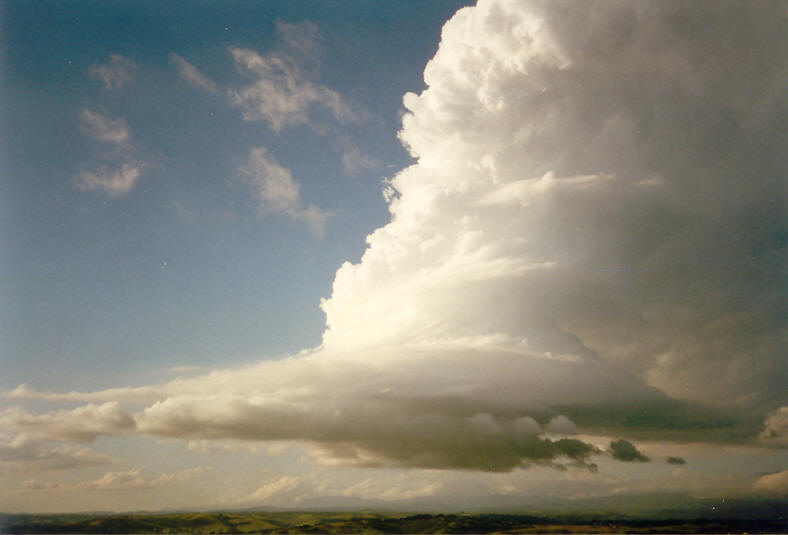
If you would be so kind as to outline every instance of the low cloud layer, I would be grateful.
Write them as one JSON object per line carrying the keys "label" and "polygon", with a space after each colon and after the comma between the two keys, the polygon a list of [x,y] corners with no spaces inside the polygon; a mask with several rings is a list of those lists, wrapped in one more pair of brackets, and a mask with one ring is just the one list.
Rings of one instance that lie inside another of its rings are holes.
{"label": "low cloud layer", "polygon": [[17,473],[23,474],[62,471],[114,464],[116,460],[107,455],[97,453],[85,447],[70,445],[53,445],[43,440],[23,434],[12,435],[2,434],[0,438],[0,476],[6,476]]}
{"label": "low cloud layer", "polygon": [[[158,398],[138,411],[107,403],[36,415],[11,408],[1,415],[5,426],[62,440],[89,440],[96,436],[135,433],[193,440],[302,441],[325,463],[505,471],[531,465],[587,467],[600,450],[571,434],[603,429],[621,437],[635,431],[685,440],[716,426],[736,429],[742,420],[767,422],[762,441],[782,436],[780,407],[786,405],[785,312],[785,153],[782,141],[788,60],[783,53],[786,12],[781,3],[706,2],[518,2],[482,0],[477,7],[460,10],[444,27],[440,48],[425,70],[426,91],[406,95],[401,138],[417,162],[391,179],[387,192],[392,222],[371,234],[362,261],[339,268],[330,297],[322,301],[327,323],[322,346],[297,357],[180,380],[155,388]],[[275,129],[306,122],[315,105],[341,119],[347,112],[337,94],[309,82],[285,57],[233,48],[234,60],[254,82],[233,96],[247,119],[266,120]],[[319,210],[302,206],[292,176],[263,149],[254,149],[247,171],[263,211],[279,211],[322,229]],[[636,446],[623,439],[611,447],[614,459],[643,460]],[[761,428],[741,438],[756,441]]]}

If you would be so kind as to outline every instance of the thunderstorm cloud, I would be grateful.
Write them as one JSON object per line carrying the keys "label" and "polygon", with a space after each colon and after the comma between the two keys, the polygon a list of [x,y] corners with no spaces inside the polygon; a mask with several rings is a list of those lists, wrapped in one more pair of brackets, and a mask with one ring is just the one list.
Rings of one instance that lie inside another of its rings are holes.
{"label": "thunderstorm cloud", "polygon": [[[785,10],[781,2],[571,2],[481,0],[477,6],[460,10],[444,27],[439,49],[424,71],[425,91],[405,95],[401,139],[416,161],[387,182],[390,222],[367,237],[368,248],[359,262],[344,264],[336,274],[331,295],[320,303],[327,319],[322,345],[299,355],[156,385],[139,407],[139,388],[69,395],[92,403],[69,411],[34,414],[8,408],[0,417],[6,427],[71,442],[103,435],[137,434],[193,440],[302,441],[325,463],[505,471],[533,465],[595,467],[589,459],[602,451],[581,434],[595,432],[631,438],[637,433],[680,440],[783,439],[786,366],[785,206],[787,57],[784,46]],[[309,122],[313,108],[343,120],[349,110],[337,94],[311,80],[284,52],[265,56],[236,47],[230,53],[249,84],[230,95],[247,120],[267,121],[274,130]],[[248,175],[262,210],[290,215],[320,230],[327,214],[301,204],[293,177],[266,150],[257,148],[251,152]],[[609,445],[612,457],[623,461],[646,460],[636,446],[624,438]],[[784,488],[784,473],[762,478],[756,487],[776,493]],[[121,137],[121,123],[96,122],[103,137]],[[731,434],[700,435],[715,426]]]}

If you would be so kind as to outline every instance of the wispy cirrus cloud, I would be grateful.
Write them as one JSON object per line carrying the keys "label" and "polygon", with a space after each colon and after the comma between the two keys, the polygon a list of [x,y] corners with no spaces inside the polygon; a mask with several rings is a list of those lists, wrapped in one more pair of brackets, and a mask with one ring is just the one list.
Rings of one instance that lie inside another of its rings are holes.
{"label": "wispy cirrus cloud", "polygon": [[131,137],[127,123],[122,117],[118,118],[111,118],[101,113],[85,107],[80,114],[80,119],[83,130],[88,136],[98,141],[110,144],[120,149],[128,149]]}
{"label": "wispy cirrus cloud", "polygon": [[311,61],[315,61],[314,54],[319,34],[316,27],[308,22],[301,25],[289,25],[280,23],[278,27],[280,35],[284,36],[285,47],[264,55],[253,50],[233,47],[229,50],[239,72],[252,80],[248,86],[228,91],[231,103],[242,111],[243,118],[248,121],[263,121],[269,124],[273,130],[278,131],[288,126],[303,125],[315,126],[312,114],[317,110],[327,112],[334,121],[345,122],[356,120],[357,116],[337,92],[311,79],[315,76],[302,67]]}
{"label": "wispy cirrus cloud", "polygon": [[174,64],[178,71],[179,75],[191,85],[196,88],[212,94],[219,94],[219,89],[216,83],[202,73],[192,64],[177,54],[171,53],[169,56],[170,62]]}
{"label": "wispy cirrus cloud", "polygon": [[255,147],[250,152],[248,163],[241,171],[241,179],[251,190],[258,203],[258,209],[261,215],[276,214],[283,215],[295,220],[305,222],[313,233],[320,236],[324,233],[326,222],[331,215],[328,211],[323,210],[312,204],[304,206],[301,200],[298,182],[294,179],[290,170],[280,165],[265,147]]}
{"label": "wispy cirrus cloud", "polygon": [[98,64],[91,66],[88,70],[88,74],[93,78],[102,82],[104,86],[107,90],[118,90],[122,88],[133,80],[134,71],[137,69],[136,64],[132,61],[119,54],[111,54],[109,57],[109,62],[105,64]]}
{"label": "wispy cirrus cloud", "polygon": [[78,189],[88,191],[101,191],[112,197],[120,197],[132,190],[146,165],[143,161],[135,157],[131,133],[127,123],[123,117],[113,118],[100,111],[84,108],[79,115],[81,129],[85,134],[103,145],[105,150],[98,154],[103,163],[82,169],[74,180],[74,184]]}
{"label": "wispy cirrus cloud", "polygon": [[80,172],[74,186],[81,190],[90,191],[98,190],[104,192],[111,197],[119,197],[128,193],[134,186],[140,176],[140,167],[131,163],[124,163],[118,168],[111,168],[107,166],[103,166],[90,170],[84,170]]}

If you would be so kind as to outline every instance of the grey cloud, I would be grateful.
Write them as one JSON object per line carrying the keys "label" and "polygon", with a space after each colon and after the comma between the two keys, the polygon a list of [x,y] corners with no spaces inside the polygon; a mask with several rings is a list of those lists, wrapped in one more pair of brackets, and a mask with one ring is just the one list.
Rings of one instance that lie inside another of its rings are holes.
{"label": "grey cloud", "polygon": [[649,458],[641,453],[631,442],[623,439],[610,442],[610,452],[614,459],[626,462],[631,462],[635,461],[642,462],[648,462]]}
{"label": "grey cloud", "polygon": [[[636,384],[618,389],[616,385],[629,383],[625,377],[604,365],[570,363],[538,357],[489,352],[481,364],[476,353],[413,352],[407,362],[392,363],[392,355],[367,351],[368,362],[346,361],[319,351],[312,356],[260,364],[243,370],[228,371],[182,381],[177,385],[163,387],[168,399],[151,405],[136,416],[139,433],[189,439],[296,440],[313,444],[313,451],[326,462],[367,466],[400,466],[504,471],[537,463],[561,468],[567,460],[571,465],[593,468],[588,458],[597,450],[579,439],[551,439],[543,435],[545,429],[552,433],[567,433],[577,430],[573,422],[549,408],[558,405],[586,406],[618,400],[659,401],[659,392]],[[594,392],[587,389],[590,377],[594,377]]]}

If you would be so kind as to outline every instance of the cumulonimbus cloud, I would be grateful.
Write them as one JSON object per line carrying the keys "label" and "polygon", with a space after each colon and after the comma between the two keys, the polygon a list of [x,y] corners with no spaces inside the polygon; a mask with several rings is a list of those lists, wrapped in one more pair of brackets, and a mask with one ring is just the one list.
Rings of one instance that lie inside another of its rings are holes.
{"label": "cumulonimbus cloud", "polygon": [[[718,415],[693,421],[693,402],[761,421],[772,413],[767,429],[775,430],[785,398],[785,263],[784,184],[786,157],[779,133],[785,131],[786,114],[780,113],[788,80],[788,59],[783,53],[786,12],[778,2],[576,2],[484,0],[459,12],[444,26],[440,48],[425,70],[426,90],[405,96],[406,112],[400,136],[417,161],[392,179],[387,192],[392,221],[368,236],[368,248],[358,264],[347,263],[337,272],[331,296],[321,303],[328,320],[321,347],[300,356],[181,380],[158,387],[161,398],[133,415],[134,425],[105,426],[107,435],[130,432],[189,439],[295,440],[309,443],[326,462],[504,471],[534,463],[591,465],[596,448],[558,433],[603,429],[621,436],[650,430],[667,438],[704,438],[691,432],[735,424]],[[237,97],[246,112],[280,127],[299,118],[313,97],[297,101],[293,110],[259,100],[263,85]],[[272,88],[287,81],[287,65],[236,49],[237,60],[262,80],[277,69]],[[55,420],[9,414],[14,428],[49,430]],[[293,195],[282,191],[268,201],[292,206]],[[96,435],[92,427],[81,431],[85,439]]]}

